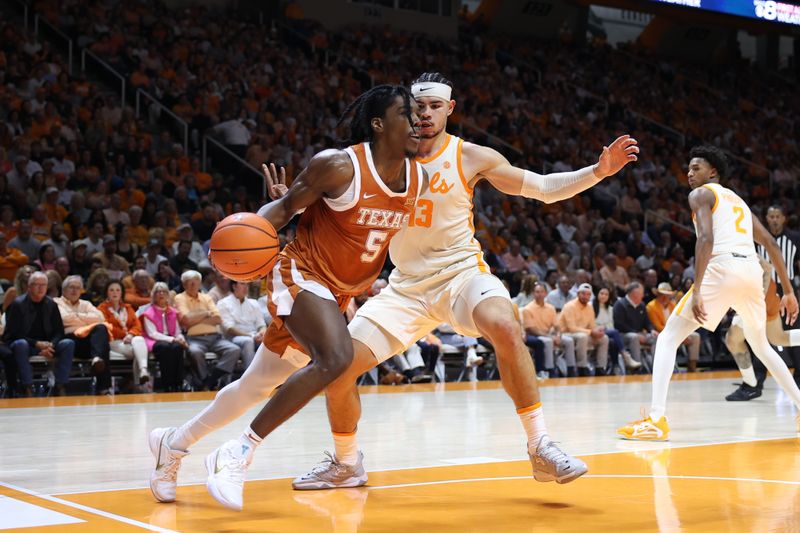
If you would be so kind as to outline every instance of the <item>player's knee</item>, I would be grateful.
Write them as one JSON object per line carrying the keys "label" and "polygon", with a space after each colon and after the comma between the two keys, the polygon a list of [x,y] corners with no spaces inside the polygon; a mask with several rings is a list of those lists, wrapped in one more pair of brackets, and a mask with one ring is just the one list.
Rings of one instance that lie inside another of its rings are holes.
{"label": "player's knee", "polygon": [[348,346],[335,346],[326,350],[314,363],[317,371],[326,376],[328,380],[333,381],[347,370],[353,361],[353,352],[352,345],[348,343]]}
{"label": "player's knee", "polygon": [[504,344],[508,344],[517,341],[522,342],[522,335],[520,323],[512,317],[504,317],[500,316],[484,320],[480,326],[482,332],[489,340],[495,346]]}

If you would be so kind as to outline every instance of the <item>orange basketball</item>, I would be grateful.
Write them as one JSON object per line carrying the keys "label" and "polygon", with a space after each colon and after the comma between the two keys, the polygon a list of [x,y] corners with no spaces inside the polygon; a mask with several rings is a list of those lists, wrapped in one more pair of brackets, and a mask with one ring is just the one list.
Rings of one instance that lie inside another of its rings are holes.
{"label": "orange basketball", "polygon": [[238,281],[252,281],[264,277],[272,267],[279,252],[279,243],[277,231],[270,222],[254,213],[243,212],[230,215],[218,223],[210,239],[209,259],[213,266],[225,277]]}

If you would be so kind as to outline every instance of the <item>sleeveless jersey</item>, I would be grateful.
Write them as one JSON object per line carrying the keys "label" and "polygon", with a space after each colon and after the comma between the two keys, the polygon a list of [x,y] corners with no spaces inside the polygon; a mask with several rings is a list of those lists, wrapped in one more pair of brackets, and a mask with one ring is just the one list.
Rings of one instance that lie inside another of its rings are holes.
{"label": "sleeveless jersey", "polygon": [[418,163],[405,159],[406,183],[404,192],[392,192],[376,171],[368,142],[346,148],[354,167],[353,198],[347,205],[340,205],[327,199],[315,202],[301,215],[295,239],[284,248],[280,255],[295,262],[298,271],[322,282],[338,295],[358,295],[368,289],[382,270],[388,250],[389,240],[408,222],[422,185],[422,169]]}
{"label": "sleeveless jersey", "polygon": [[441,148],[428,159],[419,159],[429,176],[429,186],[419,197],[414,212],[407,225],[395,236],[390,245],[390,257],[396,268],[392,275],[393,279],[400,277],[426,277],[460,263],[476,267],[487,274],[490,270],[484,260],[482,250],[474,235],[472,189],[463,173],[461,160],[463,140],[448,134]]}
{"label": "sleeveless jersey", "polygon": [[727,254],[755,255],[755,248],[753,237],[753,223],[751,211],[745,202],[733,191],[716,183],[709,183],[702,186],[714,192],[715,202],[712,208],[713,244],[712,257]]}

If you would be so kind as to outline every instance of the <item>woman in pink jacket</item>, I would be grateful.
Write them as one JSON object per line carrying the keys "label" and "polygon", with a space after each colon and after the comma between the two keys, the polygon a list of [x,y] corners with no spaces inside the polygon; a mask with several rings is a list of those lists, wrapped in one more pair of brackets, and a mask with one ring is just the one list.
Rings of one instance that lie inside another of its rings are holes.
{"label": "woman in pink jacket", "polygon": [[183,371],[183,360],[188,344],[181,332],[178,311],[168,304],[169,292],[168,286],[162,282],[156,282],[153,287],[151,293],[151,304],[140,316],[144,329],[144,339],[158,361],[161,371],[161,386],[168,392],[177,392],[181,390]]}

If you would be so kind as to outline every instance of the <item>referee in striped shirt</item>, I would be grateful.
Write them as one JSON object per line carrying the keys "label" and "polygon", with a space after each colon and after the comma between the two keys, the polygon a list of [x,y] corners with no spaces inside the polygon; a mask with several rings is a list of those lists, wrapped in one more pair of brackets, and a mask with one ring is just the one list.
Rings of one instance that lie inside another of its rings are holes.
{"label": "referee in striped shirt", "polygon": [[[785,228],[786,218],[783,208],[777,205],[773,205],[768,209],[766,218],[769,230],[777,242],[787,268],[789,278],[795,283],[797,251],[800,244],[800,233]],[[800,347],[783,347],[794,366],[794,379],[800,386]],[[753,358],[754,369],[758,382],[757,386],[760,390],[766,377],[766,369],[758,358]],[[793,291],[798,287],[783,288],[773,268],[773,278],[777,282],[778,294],[782,297],[786,290]],[[763,246],[757,244],[757,252],[769,262],[768,254]],[[793,329],[793,325],[788,327],[782,319],[783,329]]]}

